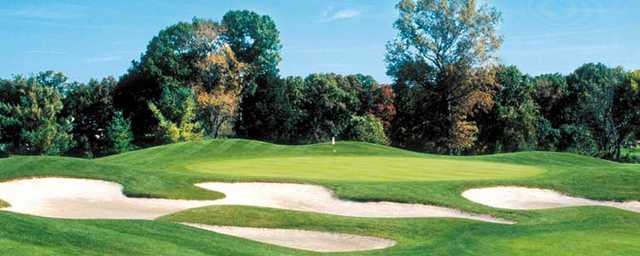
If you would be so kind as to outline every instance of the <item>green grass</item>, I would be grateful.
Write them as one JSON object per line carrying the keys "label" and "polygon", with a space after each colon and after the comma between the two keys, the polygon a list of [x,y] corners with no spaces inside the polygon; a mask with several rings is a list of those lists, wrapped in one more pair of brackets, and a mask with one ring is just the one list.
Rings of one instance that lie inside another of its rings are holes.
{"label": "green grass", "polygon": [[165,217],[162,221],[193,222],[214,225],[225,225],[259,227],[301,229],[369,235],[389,238],[398,241],[398,245],[389,249],[365,254],[376,255],[422,255],[426,253],[438,255],[638,255],[640,248],[636,243],[640,234],[640,219],[637,214],[604,208],[589,207],[538,211],[546,217],[524,220],[516,225],[501,225],[469,221],[436,219],[411,219],[407,220],[389,219],[369,219],[345,217],[337,217],[328,215],[251,207],[227,206],[219,206],[195,209]]}
{"label": "green grass", "polygon": [[555,189],[572,195],[605,200],[640,200],[640,165],[622,164],[568,153],[528,152],[467,157],[456,157],[421,154],[383,146],[361,143],[341,142],[336,145],[323,144],[300,146],[286,146],[246,140],[209,140],[163,146],[92,160],[58,157],[12,157],[0,160],[0,180],[34,176],[62,176],[110,180],[123,184],[127,195],[134,196],[198,199],[222,198],[222,194],[197,188],[191,184],[206,181],[270,181],[312,183],[330,187],[341,198],[363,201],[385,200],[434,204],[493,215],[517,221],[517,225],[503,225],[455,219],[380,219],[352,218],[260,208],[227,206],[196,209],[165,217],[160,221],[85,221],[48,219],[8,213],[0,214],[0,250],[12,249],[10,255],[32,255],[51,254],[80,255],[128,254],[141,255],[257,255],[308,254],[303,252],[216,234],[169,223],[175,221],[261,227],[300,228],[380,236],[398,241],[398,245],[385,250],[357,253],[367,255],[630,255],[640,254],[640,214],[599,207],[588,207],[535,211],[515,211],[490,208],[466,200],[459,195],[467,188],[497,185],[516,185]]}
{"label": "green grass", "polygon": [[640,157],[640,148],[626,148],[622,150],[622,155],[629,155],[635,157]]}
{"label": "green grass", "polygon": [[377,156],[367,157],[363,163],[362,157],[354,156],[308,156],[304,157],[289,157],[285,159],[277,157],[270,157],[238,160],[214,161],[207,161],[186,165],[187,170],[219,176],[236,177],[281,178],[322,181],[372,181],[387,182],[412,181],[476,180],[521,178],[536,175],[543,172],[537,168],[526,166],[477,161],[460,161],[449,159],[430,159],[414,157],[407,157],[399,161],[398,157],[383,157]]}

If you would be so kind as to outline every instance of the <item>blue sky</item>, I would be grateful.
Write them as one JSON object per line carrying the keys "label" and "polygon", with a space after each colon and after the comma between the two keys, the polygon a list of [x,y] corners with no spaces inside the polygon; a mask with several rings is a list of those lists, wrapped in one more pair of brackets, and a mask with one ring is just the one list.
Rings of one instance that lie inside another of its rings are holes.
{"label": "blue sky", "polygon": [[[188,21],[195,16],[219,20],[227,10],[247,9],[270,15],[276,22],[281,33],[283,61],[279,67],[284,75],[304,75],[315,72],[360,73],[373,75],[378,81],[389,82],[384,61],[385,43],[396,35],[391,23],[397,18],[396,0],[182,0],[123,0],[101,1],[71,0],[0,0],[0,77],[7,78],[13,74],[27,74],[45,70],[62,71],[75,80],[84,81],[109,75],[120,76],[144,50],[149,40],[163,28],[179,21]],[[640,69],[640,0],[485,0],[503,12],[503,22],[499,29],[505,40],[499,54],[503,63],[517,66],[527,73],[536,74],[554,72],[568,73],[585,62],[601,62],[615,66],[620,65],[628,69]]]}

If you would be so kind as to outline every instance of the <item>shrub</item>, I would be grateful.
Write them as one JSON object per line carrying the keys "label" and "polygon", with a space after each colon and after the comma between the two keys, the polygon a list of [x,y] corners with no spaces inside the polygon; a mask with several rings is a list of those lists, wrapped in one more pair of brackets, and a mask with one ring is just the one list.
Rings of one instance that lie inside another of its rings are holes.
{"label": "shrub", "polygon": [[365,116],[352,116],[348,127],[345,133],[347,139],[357,141],[367,142],[372,143],[385,145],[389,145],[389,140],[386,135],[381,121],[375,117],[371,115],[367,115]]}

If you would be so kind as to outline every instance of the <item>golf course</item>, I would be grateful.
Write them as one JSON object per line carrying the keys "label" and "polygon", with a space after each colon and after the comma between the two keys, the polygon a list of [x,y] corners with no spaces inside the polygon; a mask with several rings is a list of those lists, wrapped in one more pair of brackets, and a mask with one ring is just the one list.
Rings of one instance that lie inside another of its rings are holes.
{"label": "golf course", "polygon": [[[640,165],[617,163],[569,153],[527,152],[478,156],[442,156],[417,153],[385,146],[356,142],[343,142],[297,146],[278,145],[258,141],[235,139],[220,139],[164,145],[91,160],[63,157],[37,156],[13,156],[0,160],[0,191],[7,182],[43,179],[100,181],[120,184],[125,195],[132,200],[146,198],[210,201],[213,205],[196,205],[154,218],[53,218],[12,212],[9,198],[2,198],[5,211],[0,212],[0,255],[314,255],[316,251],[293,248],[225,234],[231,228],[260,228],[254,230],[277,230],[285,237],[287,230],[321,232],[325,234],[348,234],[354,237],[367,237],[389,242],[378,249],[345,251],[338,253],[352,255],[640,255],[640,208],[621,209],[607,206],[585,206],[575,207],[547,205],[544,209],[518,209],[496,208],[472,201],[462,196],[468,190],[502,186],[543,189],[558,192],[567,197],[589,199],[595,202],[612,201],[629,203],[640,199]],[[206,189],[208,184],[275,184],[304,185],[300,191],[288,191],[303,197],[309,191],[309,204],[315,203],[312,192],[319,188],[331,190],[335,201],[366,205],[375,202],[438,207],[476,216],[490,216],[505,223],[455,217],[360,216],[356,214],[325,213],[320,210],[294,210],[279,206],[265,207],[248,204],[214,204],[226,196],[222,192]],[[197,228],[197,224],[217,228],[218,232]],[[60,200],[58,205],[47,205],[52,209],[57,207],[64,209],[66,201]],[[30,198],[24,190],[19,198]],[[62,184],[56,190],[66,190]]]}

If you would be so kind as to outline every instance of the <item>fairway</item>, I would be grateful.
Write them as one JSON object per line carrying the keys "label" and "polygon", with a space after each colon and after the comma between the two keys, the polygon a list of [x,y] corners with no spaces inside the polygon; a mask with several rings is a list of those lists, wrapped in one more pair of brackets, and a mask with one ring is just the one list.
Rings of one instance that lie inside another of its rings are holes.
{"label": "fairway", "polygon": [[[7,255],[31,255],[54,254],[77,255],[120,255],[124,253],[140,255],[307,255],[313,252],[271,245],[184,226],[175,223],[191,223],[204,225],[303,230],[372,237],[394,241],[395,245],[386,249],[346,253],[356,255],[412,255],[425,253],[439,255],[540,255],[529,248],[541,248],[548,255],[632,255],[640,253],[640,214],[610,207],[571,207],[541,210],[515,210],[495,208],[472,202],[461,196],[467,189],[510,185],[551,189],[577,197],[609,201],[640,200],[640,165],[622,164],[566,153],[528,152],[470,157],[447,157],[416,153],[372,144],[349,142],[300,146],[286,146],[255,141],[234,139],[230,140],[210,140],[161,146],[93,160],[58,157],[23,156],[0,159],[0,177],[3,181],[27,177],[69,177],[111,181],[122,184],[126,196],[158,197],[177,199],[219,199],[224,197],[217,185],[203,189],[194,185],[205,182],[228,182],[257,181],[318,184],[332,190],[338,198],[359,201],[387,201],[441,206],[479,215],[489,215],[516,223],[512,225],[457,218],[378,218],[341,216],[323,213],[249,206],[217,205],[191,209],[166,216],[154,221],[106,220],[67,220],[44,218],[6,212],[0,214],[0,253]],[[345,206],[344,211],[365,211],[355,202],[353,207]],[[282,189],[283,195],[300,196]],[[257,190],[252,195],[267,196]],[[616,249],[604,251],[598,248],[606,247]],[[252,194],[228,194],[245,197]],[[270,206],[272,201],[265,201],[264,206]],[[223,230],[245,230],[233,228]]]}

